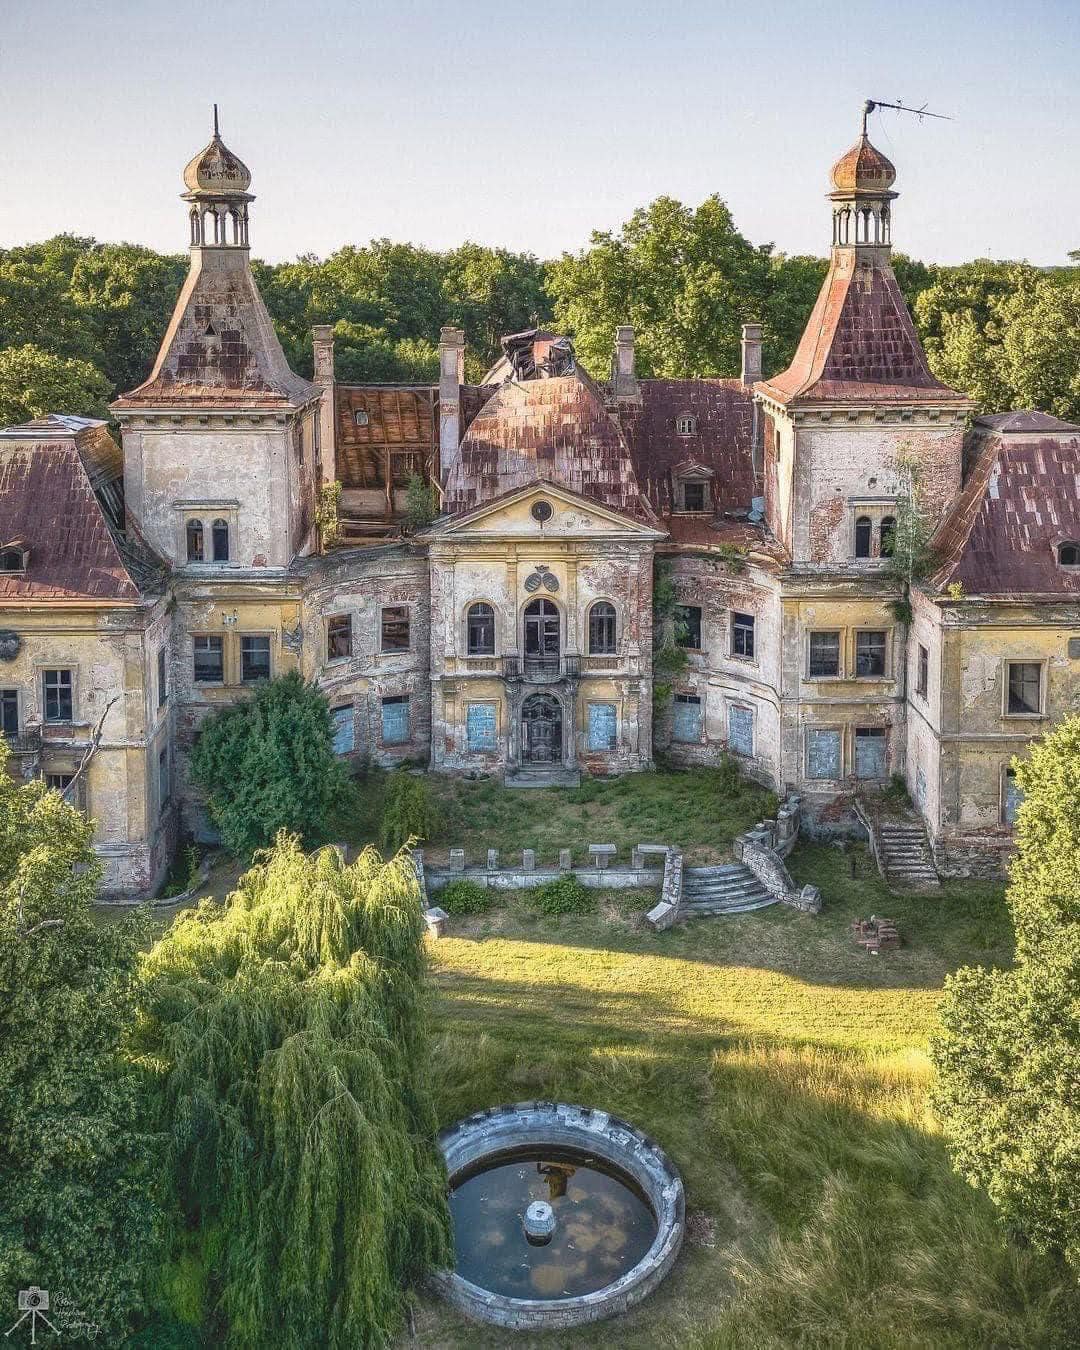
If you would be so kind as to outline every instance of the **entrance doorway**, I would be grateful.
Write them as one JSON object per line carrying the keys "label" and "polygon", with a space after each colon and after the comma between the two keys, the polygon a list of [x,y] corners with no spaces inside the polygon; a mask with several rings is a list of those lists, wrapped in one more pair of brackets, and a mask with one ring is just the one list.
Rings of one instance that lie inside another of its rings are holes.
{"label": "entrance doorway", "polygon": [[526,699],[522,708],[522,759],[525,764],[560,764],[562,760],[562,713],[559,701],[550,695],[536,694]]}

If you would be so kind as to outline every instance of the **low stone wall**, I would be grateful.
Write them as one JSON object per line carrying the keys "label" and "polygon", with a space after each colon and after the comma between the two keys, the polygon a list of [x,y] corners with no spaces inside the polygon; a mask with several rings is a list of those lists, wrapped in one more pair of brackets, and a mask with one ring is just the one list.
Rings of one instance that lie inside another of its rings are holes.
{"label": "low stone wall", "polygon": [[793,794],[779,807],[776,820],[758,822],[754,829],[736,837],[732,844],[735,857],[757,877],[767,891],[782,903],[805,913],[816,914],[820,912],[822,901],[819,889],[809,885],[798,888],[788,872],[784,860],[793,849],[798,838],[801,820],[801,799]]}
{"label": "low stone wall", "polygon": [[674,925],[682,915],[684,858],[681,850],[669,847],[666,852],[660,902],[646,916],[646,921],[654,931],[664,931]]}
{"label": "low stone wall", "polygon": [[931,845],[936,869],[943,878],[999,880],[1007,879],[1009,863],[1014,855],[1015,847],[1012,837],[959,836],[950,837],[946,836],[933,840]]}
{"label": "low stone wall", "polygon": [[427,864],[425,870],[427,892],[433,893],[455,880],[465,879],[489,889],[514,890],[535,887],[562,876],[572,875],[585,887],[621,889],[662,886],[664,874],[658,867],[646,865],[657,855],[669,852],[664,845],[638,844],[627,863],[617,863],[617,847],[607,844],[591,844],[589,850],[592,861],[591,866],[573,866],[570,848],[559,849],[557,866],[538,866],[535,851],[528,849],[522,851],[520,864],[500,866],[499,850],[488,849],[486,866],[467,865],[464,849],[451,849],[449,863],[446,867]]}

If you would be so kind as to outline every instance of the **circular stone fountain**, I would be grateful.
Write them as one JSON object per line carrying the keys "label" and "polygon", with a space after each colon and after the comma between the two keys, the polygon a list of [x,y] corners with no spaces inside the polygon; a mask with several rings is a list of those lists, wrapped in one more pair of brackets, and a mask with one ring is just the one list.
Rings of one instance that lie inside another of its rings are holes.
{"label": "circular stone fountain", "polygon": [[470,1317],[510,1328],[567,1328],[615,1315],[635,1305],[653,1291],[674,1264],[684,1236],[685,1202],[681,1178],[659,1146],[625,1122],[602,1112],[569,1105],[537,1102],[497,1108],[470,1116],[439,1136],[449,1175],[456,1258],[455,1270],[438,1272],[432,1279],[442,1295]]}

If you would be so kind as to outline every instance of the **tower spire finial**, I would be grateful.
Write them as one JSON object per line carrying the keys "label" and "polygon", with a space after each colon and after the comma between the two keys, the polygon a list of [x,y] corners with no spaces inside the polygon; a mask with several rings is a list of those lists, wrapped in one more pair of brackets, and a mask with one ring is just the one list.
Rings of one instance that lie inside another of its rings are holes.
{"label": "tower spire finial", "polygon": [[215,138],[219,138],[220,135],[219,130],[218,106],[215,101],[213,105],[213,133]]}

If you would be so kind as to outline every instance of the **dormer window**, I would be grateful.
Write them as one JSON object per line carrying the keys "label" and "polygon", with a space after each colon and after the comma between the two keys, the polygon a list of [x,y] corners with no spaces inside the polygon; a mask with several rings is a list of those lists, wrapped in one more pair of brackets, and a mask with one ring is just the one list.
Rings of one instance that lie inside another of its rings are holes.
{"label": "dormer window", "polygon": [[688,413],[680,414],[676,419],[676,427],[677,433],[681,436],[690,436],[696,434],[697,428],[697,420],[695,416]]}
{"label": "dormer window", "polygon": [[1057,548],[1057,557],[1059,565],[1070,568],[1080,567],[1080,544],[1072,542],[1061,542]]}
{"label": "dormer window", "polygon": [[364,409],[357,409],[354,414],[354,422],[357,427],[366,427],[369,423],[369,413]]}
{"label": "dormer window", "polygon": [[21,574],[25,572],[28,564],[29,556],[29,549],[19,542],[0,547],[0,574]]}
{"label": "dormer window", "polygon": [[707,484],[702,481],[688,481],[683,484],[683,509],[689,512],[702,512],[706,510],[707,502]]}

